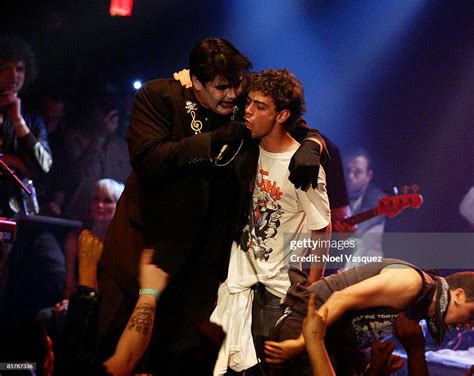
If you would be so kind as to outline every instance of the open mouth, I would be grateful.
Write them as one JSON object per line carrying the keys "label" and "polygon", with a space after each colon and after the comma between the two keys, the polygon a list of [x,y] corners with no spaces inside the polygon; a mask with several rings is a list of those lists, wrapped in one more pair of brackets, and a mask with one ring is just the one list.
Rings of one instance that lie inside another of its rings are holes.
{"label": "open mouth", "polygon": [[235,102],[233,101],[231,102],[225,101],[221,102],[220,101],[220,106],[221,106],[225,108],[233,108],[235,104]]}

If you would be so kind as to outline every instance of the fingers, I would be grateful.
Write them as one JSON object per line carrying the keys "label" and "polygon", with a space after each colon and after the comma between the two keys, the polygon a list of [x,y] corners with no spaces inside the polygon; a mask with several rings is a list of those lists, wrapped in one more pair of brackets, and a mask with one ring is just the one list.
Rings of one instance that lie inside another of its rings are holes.
{"label": "fingers", "polygon": [[144,249],[143,250],[141,254],[140,261],[141,266],[142,265],[151,264],[154,254],[154,249],[146,248]]}
{"label": "fingers", "polygon": [[320,313],[320,314],[322,317],[324,321],[325,324],[327,322],[328,314],[328,308],[326,307],[322,307],[322,309]]}
{"label": "fingers", "polygon": [[265,356],[265,361],[272,364],[278,364],[283,362],[284,360],[284,351],[280,348],[278,343],[270,341],[266,341],[264,346],[264,350],[266,357]]}
{"label": "fingers", "polygon": [[103,249],[103,244],[101,240],[97,237],[89,230],[86,229],[81,231],[78,241],[78,250],[82,250],[82,251],[87,253],[92,252],[97,252],[102,253]]}
{"label": "fingers", "polygon": [[86,229],[85,229],[81,231],[81,232],[78,239],[78,248],[82,248],[83,247],[85,243],[89,242],[93,236],[91,231]]}
{"label": "fingers", "polygon": [[266,341],[264,345],[264,349],[266,354],[269,355],[274,355],[279,354],[281,353],[281,349],[279,344],[278,342],[270,341]]}
{"label": "fingers", "polygon": [[388,366],[389,366],[390,374],[391,374],[402,368],[405,364],[405,362],[400,356],[396,355],[391,355]]}
{"label": "fingers", "polygon": [[283,363],[283,360],[271,358],[265,358],[265,362],[271,364],[279,364]]}

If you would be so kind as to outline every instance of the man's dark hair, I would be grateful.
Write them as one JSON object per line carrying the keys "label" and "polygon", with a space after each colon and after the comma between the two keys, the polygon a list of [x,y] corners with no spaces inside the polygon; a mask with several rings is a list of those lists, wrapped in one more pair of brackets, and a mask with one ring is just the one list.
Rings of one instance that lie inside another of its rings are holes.
{"label": "man's dark hair", "polygon": [[251,67],[250,61],[238,50],[229,42],[223,39],[217,38],[207,38],[202,41],[196,46],[192,50],[189,58],[190,74],[195,76],[202,84],[206,84],[218,77],[225,79],[231,85],[235,85],[239,83],[242,78],[242,74],[247,72]]}
{"label": "man's dark hair", "polygon": [[467,301],[474,301],[474,272],[464,271],[466,272],[461,272],[455,273],[450,275],[445,278],[449,286],[450,290],[454,290],[458,288],[462,288],[465,292]]}
{"label": "man's dark hair", "polygon": [[36,58],[31,46],[22,39],[18,37],[9,35],[0,35],[0,66],[12,61],[20,61],[24,62],[26,71],[25,72],[25,78],[24,87],[26,87],[34,81],[38,73],[37,71]]}
{"label": "man's dark hair", "polygon": [[347,152],[344,159],[347,161],[358,157],[362,157],[366,159],[367,161],[367,171],[373,170],[372,169],[372,165],[373,163],[372,158],[368,150],[362,147],[357,147],[359,148],[353,148]]}
{"label": "man's dark hair", "polygon": [[247,92],[254,91],[258,91],[267,96],[271,97],[278,111],[286,110],[290,111],[290,116],[283,125],[288,132],[294,125],[296,120],[306,111],[303,86],[293,73],[287,69],[273,70],[275,69],[270,69],[251,74],[248,85],[246,89]]}

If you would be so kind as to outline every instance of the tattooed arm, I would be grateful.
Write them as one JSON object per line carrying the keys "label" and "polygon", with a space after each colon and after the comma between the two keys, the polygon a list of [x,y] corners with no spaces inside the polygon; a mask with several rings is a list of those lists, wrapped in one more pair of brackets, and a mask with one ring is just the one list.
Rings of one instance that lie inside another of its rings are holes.
{"label": "tattooed arm", "polygon": [[[137,365],[144,353],[147,347],[153,331],[153,326],[154,322],[157,299],[154,295],[145,294],[139,296],[133,313],[130,318],[126,327],[123,332],[119,341],[114,355],[104,363],[108,372],[114,375],[130,375]],[[160,293],[165,289],[167,282],[168,275],[151,262],[153,255],[153,250],[149,249],[143,250],[140,262],[140,284],[142,289],[153,289]]]}

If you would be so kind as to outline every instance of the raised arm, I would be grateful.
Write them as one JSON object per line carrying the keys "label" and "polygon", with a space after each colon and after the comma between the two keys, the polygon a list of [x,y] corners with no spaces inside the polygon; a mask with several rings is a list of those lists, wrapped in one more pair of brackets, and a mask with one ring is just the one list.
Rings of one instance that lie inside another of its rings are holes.
{"label": "raised arm", "polygon": [[306,342],[306,348],[310,360],[313,376],[331,376],[336,375],[326,350],[324,341],[327,315],[327,311],[324,311],[324,315],[322,315],[314,308],[315,306],[316,298],[314,294],[311,294],[308,302],[308,312],[303,324],[303,335]]}
{"label": "raised arm", "polygon": [[108,371],[114,375],[130,375],[137,365],[144,353],[151,337],[153,329],[157,299],[166,286],[168,275],[152,263],[154,250],[150,249],[144,249],[141,256],[139,276],[141,289],[138,301],[125,329],[124,330],[118,343],[114,355],[104,363]]}
{"label": "raised arm", "polygon": [[422,330],[418,322],[410,319],[402,312],[395,321],[394,329],[395,335],[403,346],[407,354],[409,375],[414,376],[428,376],[429,374],[428,368],[425,357],[425,342]]}

